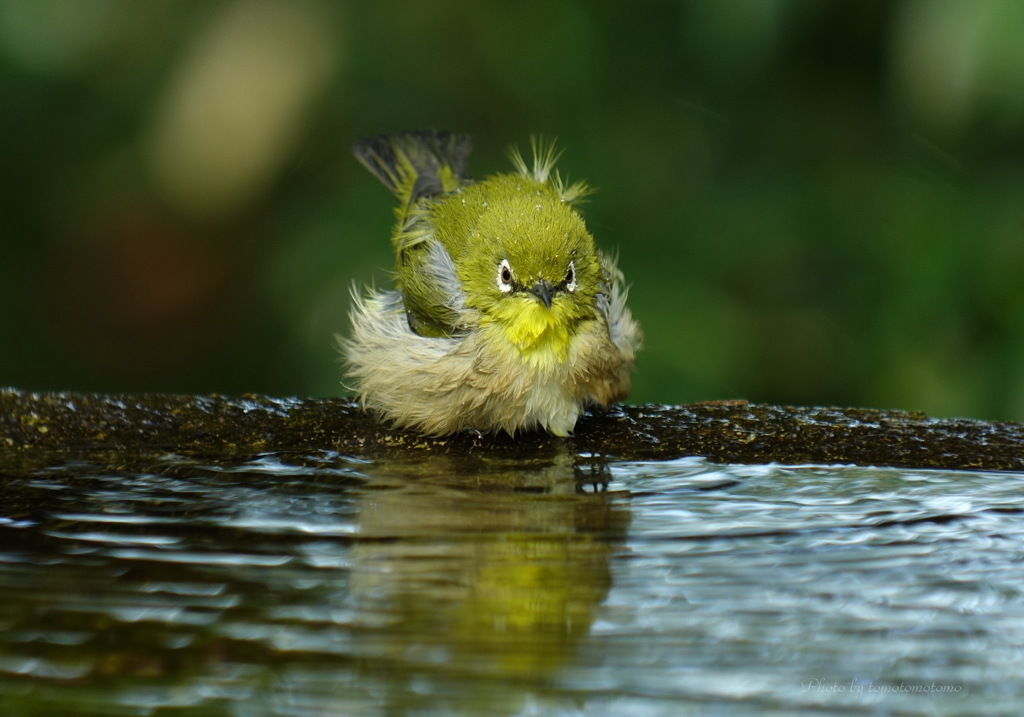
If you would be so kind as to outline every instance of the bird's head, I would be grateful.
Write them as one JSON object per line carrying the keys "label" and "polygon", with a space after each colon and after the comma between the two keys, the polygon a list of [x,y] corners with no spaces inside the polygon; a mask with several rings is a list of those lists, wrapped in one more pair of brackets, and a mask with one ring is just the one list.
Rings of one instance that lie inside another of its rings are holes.
{"label": "bird's head", "polygon": [[580,321],[594,316],[601,270],[594,242],[578,212],[563,197],[556,186],[521,174],[502,174],[464,188],[452,198],[476,209],[463,255],[456,262],[466,297],[466,305],[480,312],[481,326],[495,329],[528,360],[541,363],[566,360],[570,340]]}

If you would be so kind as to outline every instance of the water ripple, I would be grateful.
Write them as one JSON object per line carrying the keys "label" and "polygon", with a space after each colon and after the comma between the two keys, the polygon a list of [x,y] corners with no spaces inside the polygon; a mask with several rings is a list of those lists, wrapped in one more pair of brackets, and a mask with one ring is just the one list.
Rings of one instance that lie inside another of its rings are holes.
{"label": "water ripple", "polygon": [[528,464],[457,456],[435,461],[369,462],[328,451],[297,455],[260,454],[218,466],[169,453],[142,472],[121,473],[112,467],[70,462],[6,481],[0,539],[0,691],[19,713],[76,706],[84,713],[149,715],[168,709],[200,709],[212,714],[437,714],[650,715],[692,713],[1013,714],[1024,694],[1017,677],[1024,666],[1024,476],[1018,474],[918,471],[842,466],[724,466],[698,459],[604,464],[597,456],[563,456]]}

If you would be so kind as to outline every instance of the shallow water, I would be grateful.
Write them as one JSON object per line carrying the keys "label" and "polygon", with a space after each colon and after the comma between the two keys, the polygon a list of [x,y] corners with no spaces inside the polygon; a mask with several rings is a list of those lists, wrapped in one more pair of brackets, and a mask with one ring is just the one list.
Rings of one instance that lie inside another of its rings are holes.
{"label": "shallow water", "polygon": [[0,715],[587,715],[912,714],[1017,714],[1024,696],[1024,475],[835,467],[721,466],[694,459],[654,463],[604,463],[598,457],[561,455],[530,462],[467,457],[373,462],[327,453],[249,456],[225,467],[169,454],[130,470],[66,460],[42,470],[0,465]]}

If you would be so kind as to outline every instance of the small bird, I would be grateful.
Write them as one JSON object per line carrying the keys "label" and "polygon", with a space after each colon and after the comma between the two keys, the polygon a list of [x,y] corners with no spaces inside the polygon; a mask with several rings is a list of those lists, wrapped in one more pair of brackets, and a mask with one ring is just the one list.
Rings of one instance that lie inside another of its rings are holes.
{"label": "small bird", "polygon": [[515,170],[474,181],[464,174],[473,138],[449,132],[425,131],[365,138],[351,146],[356,158],[384,183],[399,200],[392,241],[396,256],[395,289],[370,291],[366,297],[353,290],[352,336],[340,340],[349,378],[361,404],[399,426],[435,436],[468,430],[485,433],[545,430],[556,436],[570,436],[580,414],[588,407],[607,406],[629,394],[634,358],[643,337],[627,306],[623,277],[613,259],[597,250],[576,205],[591,191],[584,182],[566,183],[554,167],[559,155],[553,143],[533,137],[531,166],[516,149],[509,154]]}

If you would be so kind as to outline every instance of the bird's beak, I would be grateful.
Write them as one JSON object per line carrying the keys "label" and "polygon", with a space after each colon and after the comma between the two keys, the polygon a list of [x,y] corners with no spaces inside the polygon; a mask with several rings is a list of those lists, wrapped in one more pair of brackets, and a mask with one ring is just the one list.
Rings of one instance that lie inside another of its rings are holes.
{"label": "bird's beak", "polygon": [[547,308],[550,309],[553,295],[555,287],[545,279],[541,279],[535,283],[533,287],[528,291],[542,301]]}

